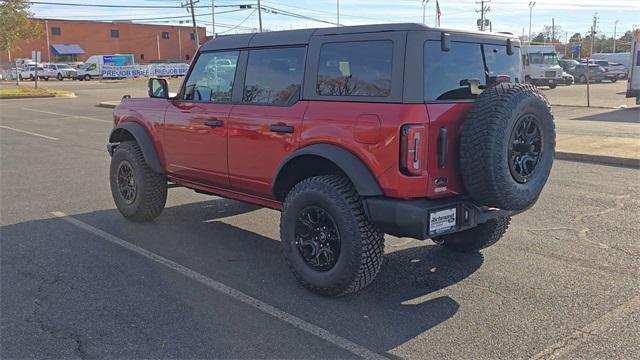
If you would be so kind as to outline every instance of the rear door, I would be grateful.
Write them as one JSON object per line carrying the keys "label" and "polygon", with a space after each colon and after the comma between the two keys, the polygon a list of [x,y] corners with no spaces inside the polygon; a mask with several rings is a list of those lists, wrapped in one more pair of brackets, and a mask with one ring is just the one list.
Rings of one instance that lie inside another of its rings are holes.
{"label": "rear door", "polygon": [[206,185],[227,188],[228,184],[227,139],[229,114],[232,108],[233,85],[235,81],[239,51],[202,52],[197,59],[177,98],[172,100],[166,111],[163,138],[167,170],[172,176]]}
{"label": "rear door", "polygon": [[229,163],[229,174],[231,186],[238,191],[269,198],[271,197],[271,184],[275,171],[286,156],[297,149],[302,120],[308,103],[299,101],[304,70],[306,47],[280,47],[276,48],[251,49],[246,52],[248,56],[245,76],[242,82],[243,89],[241,103],[234,107],[228,121],[229,136],[228,141]]}

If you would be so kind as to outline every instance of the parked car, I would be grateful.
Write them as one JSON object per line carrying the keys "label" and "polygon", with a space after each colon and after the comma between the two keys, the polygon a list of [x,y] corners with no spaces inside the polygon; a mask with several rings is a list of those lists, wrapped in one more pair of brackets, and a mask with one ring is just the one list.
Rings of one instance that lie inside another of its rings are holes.
{"label": "parked car", "polygon": [[589,65],[589,70],[586,64],[581,63],[566,71],[570,74],[573,75],[577,82],[582,83],[586,83],[588,78],[591,81],[598,83],[602,82],[606,78],[604,69],[598,65],[593,64]]}
{"label": "parked car", "polygon": [[44,71],[44,67],[40,65],[37,66],[33,65],[27,65],[25,68],[19,69],[18,76],[21,81],[27,79],[33,81],[35,80],[36,76],[40,79],[44,79],[45,78]]}
{"label": "parked car", "polygon": [[519,40],[515,36],[435,29],[416,24],[385,24],[234,35],[210,41],[200,47],[176,96],[170,95],[166,78],[151,78],[148,87],[149,98],[124,97],[114,112],[114,127],[106,145],[111,156],[110,181],[112,196],[121,215],[133,221],[149,221],[159,216],[164,208],[169,187],[182,186],[203,193],[241,200],[281,211],[280,237],[284,255],[291,270],[303,286],[322,295],[336,296],[354,292],[372,282],[381,268],[385,233],[424,240],[429,238],[444,248],[462,252],[477,251],[495,243],[505,234],[513,215],[525,211],[537,201],[553,164],[555,140],[553,116],[541,90],[523,82]]}
{"label": "parked car", "polygon": [[49,64],[45,65],[44,74],[45,72],[45,80],[49,80],[49,78],[55,78],[60,81],[66,78],[69,79],[75,79],[76,77],[77,71],[69,65],[60,63],[56,63],[54,64]]}
{"label": "parked car", "polygon": [[562,76],[562,80],[559,81],[560,84],[568,85],[572,85],[575,81],[574,77],[570,74],[564,71],[563,70]]}
{"label": "parked car", "polygon": [[611,62],[607,60],[597,60],[591,59],[588,63],[593,64],[600,66],[604,69],[606,79],[612,81],[610,82],[615,82],[619,79],[626,77],[627,71],[623,65],[618,63]]}

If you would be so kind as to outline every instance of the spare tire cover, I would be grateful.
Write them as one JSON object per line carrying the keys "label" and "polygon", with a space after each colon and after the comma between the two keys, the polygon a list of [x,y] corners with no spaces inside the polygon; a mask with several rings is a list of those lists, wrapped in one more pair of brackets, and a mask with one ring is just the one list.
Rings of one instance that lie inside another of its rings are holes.
{"label": "spare tire cover", "polygon": [[549,104],[544,96],[535,86],[525,84],[501,83],[485,90],[477,99],[475,104],[466,115],[462,128],[459,151],[460,167],[463,183],[470,197],[478,204],[508,210],[523,210],[533,205],[539,196],[547,180],[551,170],[555,153],[555,128],[552,113]]}

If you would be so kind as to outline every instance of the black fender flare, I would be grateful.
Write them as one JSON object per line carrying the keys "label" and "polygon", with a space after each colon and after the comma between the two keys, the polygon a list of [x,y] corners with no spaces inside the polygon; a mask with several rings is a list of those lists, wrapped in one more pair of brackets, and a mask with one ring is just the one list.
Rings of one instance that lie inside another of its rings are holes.
{"label": "black fender flare", "polygon": [[272,187],[272,193],[277,197],[276,193],[279,185],[279,181],[281,173],[291,161],[302,156],[309,155],[319,156],[335,164],[349,179],[356,189],[360,196],[383,196],[384,194],[374,175],[361,159],[349,151],[339,146],[330,144],[314,144],[299,149],[288,156],[283,160],[276,171]]}
{"label": "black fender flare", "polygon": [[[161,174],[165,174],[160,162],[159,157],[150,135],[146,129],[141,125],[135,122],[126,122],[115,127],[111,132],[109,139],[109,143],[115,143],[120,142],[119,135],[124,131],[129,133],[136,141],[140,147],[145,161],[154,172]],[[110,153],[113,154],[110,146]]]}

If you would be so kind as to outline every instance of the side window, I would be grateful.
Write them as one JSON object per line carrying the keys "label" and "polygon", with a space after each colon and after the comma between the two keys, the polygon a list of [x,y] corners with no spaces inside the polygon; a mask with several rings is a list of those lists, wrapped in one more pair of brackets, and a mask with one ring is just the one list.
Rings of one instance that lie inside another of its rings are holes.
{"label": "side window", "polygon": [[261,104],[285,105],[294,103],[299,97],[304,71],[305,48],[281,48],[279,49],[268,49],[250,50],[248,61],[243,94],[243,102]]}
{"label": "side window", "polygon": [[512,55],[507,55],[506,46],[502,45],[496,45],[484,44],[483,47],[487,68],[489,73],[488,76],[492,77],[500,75],[508,75],[512,82],[520,82],[522,78],[522,67],[520,53],[520,47],[514,46]]}
{"label": "side window", "polygon": [[323,44],[320,52],[317,82],[317,94],[327,96],[356,96],[385,97],[391,94],[391,83],[393,48],[393,42],[389,40],[369,41],[330,43]]}
{"label": "side window", "polygon": [[442,51],[440,41],[426,41],[424,47],[424,91],[425,101],[473,99],[477,96],[472,94],[468,85],[464,85],[464,81],[478,80],[480,85],[486,85],[486,78],[480,43],[472,43],[451,42],[449,51]]}
{"label": "side window", "polygon": [[238,51],[227,51],[223,52],[210,52],[200,54],[185,84],[184,92],[182,95],[183,100],[188,100],[210,102],[231,102],[232,96],[233,85],[239,53]]}

